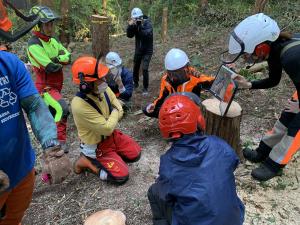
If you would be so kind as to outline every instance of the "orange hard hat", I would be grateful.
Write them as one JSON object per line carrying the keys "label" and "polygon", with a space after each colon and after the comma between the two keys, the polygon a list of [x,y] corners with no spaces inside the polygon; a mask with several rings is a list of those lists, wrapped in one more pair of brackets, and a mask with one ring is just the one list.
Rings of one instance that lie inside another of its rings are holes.
{"label": "orange hard hat", "polygon": [[0,29],[4,30],[2,31],[7,31],[12,27],[12,23],[10,19],[8,17],[6,9],[3,4],[3,2],[4,1],[0,0]]}
{"label": "orange hard hat", "polygon": [[80,74],[82,74],[83,80],[86,82],[93,82],[104,77],[108,74],[109,68],[105,65],[99,62],[95,57],[89,56],[84,56],[80,57],[73,63],[71,71],[72,71],[73,82],[76,84],[80,84]]}

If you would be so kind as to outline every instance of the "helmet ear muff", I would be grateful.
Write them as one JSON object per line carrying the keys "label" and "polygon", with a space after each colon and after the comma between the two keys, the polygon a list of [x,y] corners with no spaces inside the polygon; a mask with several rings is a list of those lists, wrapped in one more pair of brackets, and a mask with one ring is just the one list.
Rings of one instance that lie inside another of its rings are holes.
{"label": "helmet ear muff", "polygon": [[271,48],[269,44],[267,43],[262,43],[258,45],[255,48],[254,52],[256,56],[265,58],[265,57],[269,55]]}
{"label": "helmet ear muff", "polygon": [[201,113],[198,117],[197,124],[198,122],[198,127],[201,131],[205,131],[206,129],[206,123],[205,119]]}
{"label": "helmet ear muff", "polygon": [[84,75],[81,71],[78,75],[78,76],[80,80],[80,82],[79,86],[80,92],[85,93],[90,93],[92,91],[91,86],[89,83],[84,80]]}

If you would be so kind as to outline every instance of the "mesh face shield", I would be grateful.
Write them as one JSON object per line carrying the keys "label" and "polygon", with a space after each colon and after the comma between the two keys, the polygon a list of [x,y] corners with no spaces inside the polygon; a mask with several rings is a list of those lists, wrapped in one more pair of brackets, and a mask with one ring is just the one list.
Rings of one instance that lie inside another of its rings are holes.
{"label": "mesh face shield", "polygon": [[238,37],[234,31],[233,31],[230,36],[229,43],[229,50],[227,50],[221,53],[220,58],[221,61],[225,64],[230,64],[235,62],[240,56],[244,54],[245,46],[244,42]]}

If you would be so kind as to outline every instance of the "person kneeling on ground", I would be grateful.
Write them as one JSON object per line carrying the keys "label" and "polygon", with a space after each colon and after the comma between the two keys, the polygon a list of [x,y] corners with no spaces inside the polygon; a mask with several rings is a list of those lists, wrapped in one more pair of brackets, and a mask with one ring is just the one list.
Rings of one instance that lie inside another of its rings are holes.
{"label": "person kneeling on ground", "polygon": [[118,100],[107,84],[105,78],[109,70],[105,65],[101,64],[93,57],[86,56],[78,58],[72,66],[73,82],[79,85],[80,90],[72,100],[71,107],[76,127],[77,127],[80,140],[81,155],[74,165],[74,172],[78,174],[86,169],[90,170],[95,174],[99,176],[101,180],[106,180],[114,183],[121,184],[127,181],[129,176],[128,172],[128,168],[126,164],[123,160],[130,162],[136,161],[140,158],[141,148],[132,138],[115,129],[119,121],[123,115],[123,109]]}
{"label": "person kneeling on ground", "polygon": [[148,189],[148,197],[152,212],[154,225],[198,225],[202,224],[219,225],[238,225],[243,224],[244,218],[244,206],[237,195],[234,175],[233,173],[239,162],[238,158],[233,149],[223,140],[215,136],[207,136],[202,133],[205,129],[205,121],[199,107],[200,101],[199,97],[192,93],[177,93],[168,98],[163,104],[159,113],[159,125],[161,133],[163,137],[172,141],[172,147],[160,158],[159,176],[154,184]]}
{"label": "person kneeling on ground", "polygon": [[161,106],[166,98],[171,94],[175,92],[192,92],[199,96],[203,89],[208,89],[212,84],[215,78],[200,73],[194,68],[189,65],[189,59],[186,53],[180,49],[172,48],[167,54],[165,58],[165,67],[166,71],[161,80],[161,84],[160,91],[158,98],[152,103],[147,105],[143,110],[143,111],[146,116],[153,117],[157,118]]}
{"label": "person kneeling on ground", "polygon": [[119,55],[115,52],[109,52],[106,56],[106,64],[110,70],[110,72],[107,76],[107,81],[108,85],[110,88],[115,94],[120,101],[124,109],[124,110],[129,109],[130,109],[131,102],[130,100],[132,96],[133,90],[133,73],[123,66],[122,65],[122,60]]}

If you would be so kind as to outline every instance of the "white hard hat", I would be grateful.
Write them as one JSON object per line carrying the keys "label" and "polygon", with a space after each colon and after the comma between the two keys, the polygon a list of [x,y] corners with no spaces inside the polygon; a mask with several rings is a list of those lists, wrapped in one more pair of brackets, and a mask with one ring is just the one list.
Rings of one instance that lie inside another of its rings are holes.
{"label": "white hard hat", "polygon": [[234,35],[231,35],[229,41],[229,45],[228,49],[230,54],[236,54],[241,52],[241,43],[238,42],[244,42],[244,52],[249,53],[253,53],[257,45],[262,43],[266,41],[275,41],[279,36],[280,30],[276,22],[268,16],[262,13],[260,13],[248,17],[241,22],[234,28],[234,32],[237,38],[234,37]]}
{"label": "white hard hat", "polygon": [[166,54],[165,61],[165,69],[171,71],[179,69],[185,66],[189,63],[189,59],[186,53],[180,49],[174,48],[173,48]]}
{"label": "white hard hat", "polygon": [[112,67],[116,67],[121,65],[122,64],[122,60],[119,55],[115,52],[110,52],[106,55],[105,62],[106,60],[106,65],[111,69]]}
{"label": "white hard hat", "polygon": [[138,18],[139,17],[143,16],[143,13],[141,9],[139,8],[133,8],[131,12],[131,18],[134,19]]}

